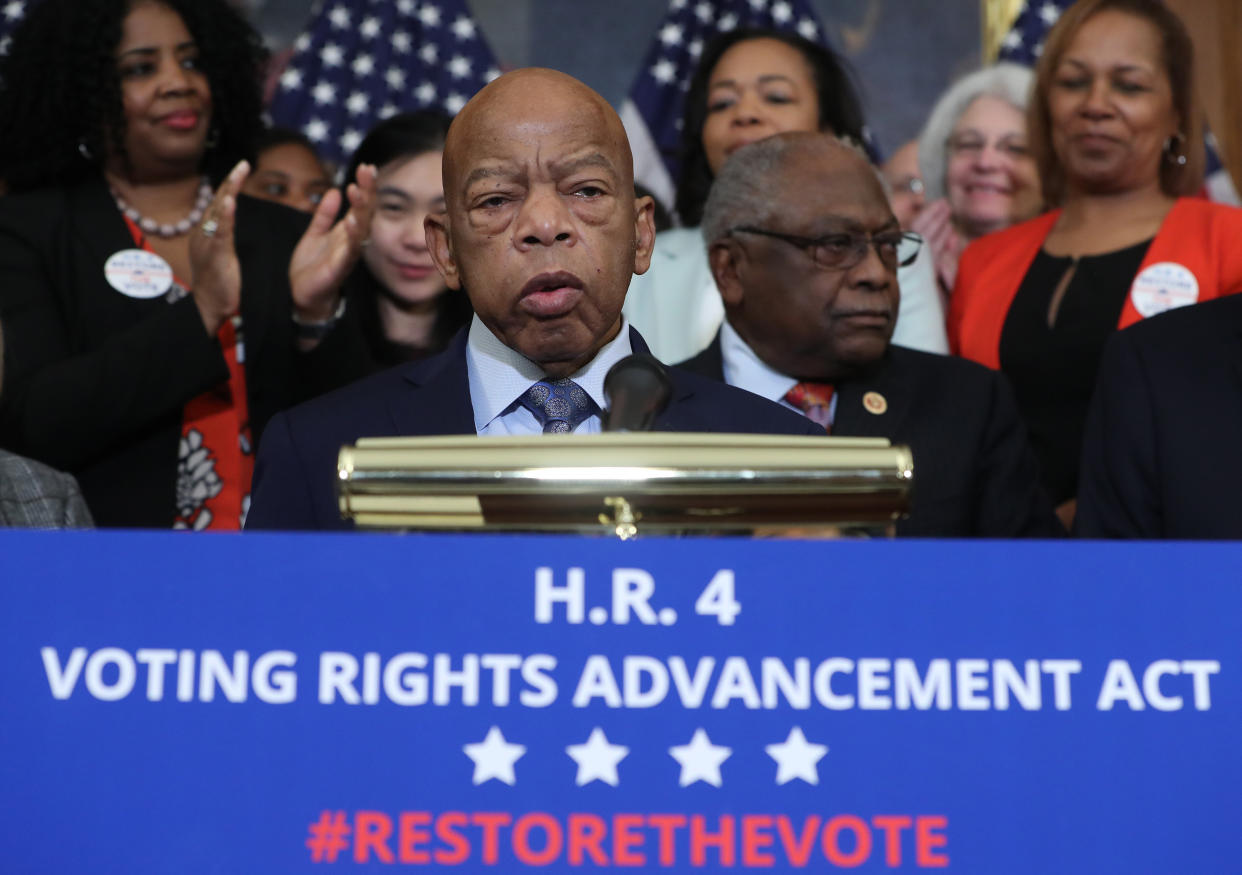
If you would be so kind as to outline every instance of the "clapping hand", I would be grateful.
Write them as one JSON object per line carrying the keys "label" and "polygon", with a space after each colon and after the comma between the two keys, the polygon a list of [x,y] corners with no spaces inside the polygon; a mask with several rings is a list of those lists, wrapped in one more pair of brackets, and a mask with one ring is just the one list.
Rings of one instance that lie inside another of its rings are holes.
{"label": "clapping hand", "polygon": [[189,240],[189,253],[191,269],[191,291],[207,332],[214,336],[225,319],[240,310],[241,272],[234,243],[234,230],[237,196],[250,171],[249,163],[243,160],[237,164],[218,188],[199,225],[192,229]]}
{"label": "clapping hand", "polygon": [[316,209],[310,224],[294,251],[289,268],[290,285],[294,303],[299,318],[307,322],[323,322],[329,320],[337,309],[340,287],[359,255],[369,235],[372,214],[374,210],[376,167],[364,163],[357,171],[357,182],[349,185],[346,195],[350,205],[348,212],[338,221],[334,220],[341,205],[341,194],[336,188],[327,192]]}
{"label": "clapping hand", "polygon": [[941,285],[947,292],[951,292],[955,283],[958,261],[965,242],[953,225],[950,204],[943,198],[929,203],[915,218],[911,224],[911,229],[924,237],[932,253],[937,277]]}

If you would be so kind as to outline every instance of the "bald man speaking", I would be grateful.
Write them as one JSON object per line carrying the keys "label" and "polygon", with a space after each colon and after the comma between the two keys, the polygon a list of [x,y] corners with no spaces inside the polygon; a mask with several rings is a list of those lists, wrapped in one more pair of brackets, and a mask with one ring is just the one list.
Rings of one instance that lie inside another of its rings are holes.
{"label": "bald man speaking", "polygon": [[[604,377],[613,364],[634,352],[649,351],[639,334],[626,325],[620,310],[632,275],[647,271],[654,239],[652,200],[634,197],[632,155],[619,117],[599,95],[565,73],[531,68],[503,75],[479,92],[452,123],[444,150],[445,214],[428,216],[425,227],[434,261],[450,288],[466,292],[477,315],[442,354],[398,367],[274,417],[260,444],[247,529],[344,529],[334,491],[336,460],[340,446],[367,436],[475,434],[488,436],[600,431]],[[823,433],[803,417],[750,393],[671,368],[673,395],[654,427],[661,430],[806,434]]]}

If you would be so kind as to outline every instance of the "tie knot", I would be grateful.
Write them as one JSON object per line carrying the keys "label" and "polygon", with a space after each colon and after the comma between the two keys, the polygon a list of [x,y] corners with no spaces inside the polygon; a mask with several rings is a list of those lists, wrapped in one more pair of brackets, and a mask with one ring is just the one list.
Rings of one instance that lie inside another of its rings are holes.
{"label": "tie knot", "polygon": [[801,411],[809,418],[821,425],[827,430],[831,430],[831,403],[834,389],[831,384],[810,382],[799,382],[785,394],[784,400]]}
{"label": "tie knot", "polygon": [[532,385],[519,399],[520,403],[533,414],[542,426],[544,434],[573,432],[580,423],[597,411],[595,403],[584,389],[569,378],[553,381],[539,381]]}

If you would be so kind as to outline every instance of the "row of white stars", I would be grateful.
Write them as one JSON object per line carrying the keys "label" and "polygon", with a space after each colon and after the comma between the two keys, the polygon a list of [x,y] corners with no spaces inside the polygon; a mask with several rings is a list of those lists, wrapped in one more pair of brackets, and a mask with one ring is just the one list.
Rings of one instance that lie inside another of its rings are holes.
{"label": "row of white stars", "polygon": [[[669,747],[668,752],[680,765],[679,786],[685,787],[701,781],[716,787],[722,786],[721,766],[734,753],[731,747],[713,744],[704,729],[698,727],[688,744]],[[619,785],[618,765],[631,752],[629,747],[609,742],[602,728],[596,727],[585,743],[566,746],[565,751],[577,763],[576,786],[583,786],[597,780],[612,786]],[[818,763],[828,752],[828,746],[809,742],[800,727],[794,726],[784,742],[765,745],[764,751],[777,762],[776,785],[782,785],[794,780],[801,780],[812,785],[819,785]],[[515,764],[526,752],[526,746],[506,741],[499,727],[492,726],[483,741],[464,745],[463,750],[474,763],[473,784],[478,785],[493,779],[512,785],[516,784]]]}
{"label": "row of white stars", "polygon": [[[713,10],[713,4],[708,0],[703,0],[695,6],[695,14],[699,16],[701,20],[708,21]],[[777,0],[772,7],[772,17],[783,16],[786,21],[791,13],[789,4],[783,0]],[[750,7],[756,12],[762,12],[769,4],[770,0],[748,0]],[[679,11],[687,5],[688,0],[672,0],[671,11]]]}
{"label": "row of white stars", "polygon": [[[475,38],[477,30],[475,23],[468,17],[458,16],[448,28],[460,40],[465,41]],[[352,24],[352,16],[348,8],[342,5],[335,5],[328,11],[328,19],[333,29],[348,30]],[[441,10],[435,5],[428,3],[418,10],[417,17],[422,25],[429,28],[441,26]],[[380,20],[374,16],[365,17],[359,27],[359,33],[368,38],[378,36],[381,26]],[[410,2],[403,3],[399,2],[397,6],[398,12],[408,16],[414,12],[414,4]]]}
{"label": "row of white stars", "polygon": [[[651,75],[659,82],[666,85],[675,82],[677,78],[678,66],[671,58],[664,57],[658,60],[650,69]],[[657,38],[667,47],[672,48],[682,44],[684,37],[683,28],[678,24],[669,22],[660,31]],[[811,19],[802,19],[796,29],[800,35],[809,40],[814,40],[818,32],[817,25]],[[717,25],[720,32],[733,30],[737,24],[737,17],[731,13],[722,16]],[[687,52],[692,59],[697,59],[702,52],[703,40],[695,38],[687,46]],[[682,84],[683,90],[688,87],[689,75],[694,70],[686,69],[686,80]]]}
{"label": "row of white stars", "polygon": [[[1040,7],[1039,14],[1048,28],[1055,24],[1063,11],[1054,4],[1049,2],[1044,4]],[[1022,34],[1014,28],[1002,39],[1002,44],[1005,49],[1012,51],[1021,48],[1023,44]],[[1043,47],[1042,43],[1034,47],[1033,54],[1038,57],[1042,52]]]}

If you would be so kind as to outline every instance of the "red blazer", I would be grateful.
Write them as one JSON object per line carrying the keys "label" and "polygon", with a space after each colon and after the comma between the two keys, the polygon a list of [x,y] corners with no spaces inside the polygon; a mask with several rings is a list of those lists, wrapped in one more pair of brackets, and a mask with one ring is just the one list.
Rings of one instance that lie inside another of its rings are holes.
{"label": "red blazer", "polygon": [[[1060,214],[1058,209],[975,241],[966,248],[960,260],[957,277],[950,304],[949,337],[953,353],[999,370],[999,348],[1002,328],[1018,288]],[[1171,262],[1190,270],[1198,283],[1198,302],[1242,291],[1242,210],[1196,198],[1177,199],[1149,248],[1138,273],[1155,264]],[[1144,318],[1128,295],[1118,323],[1120,329]]]}

